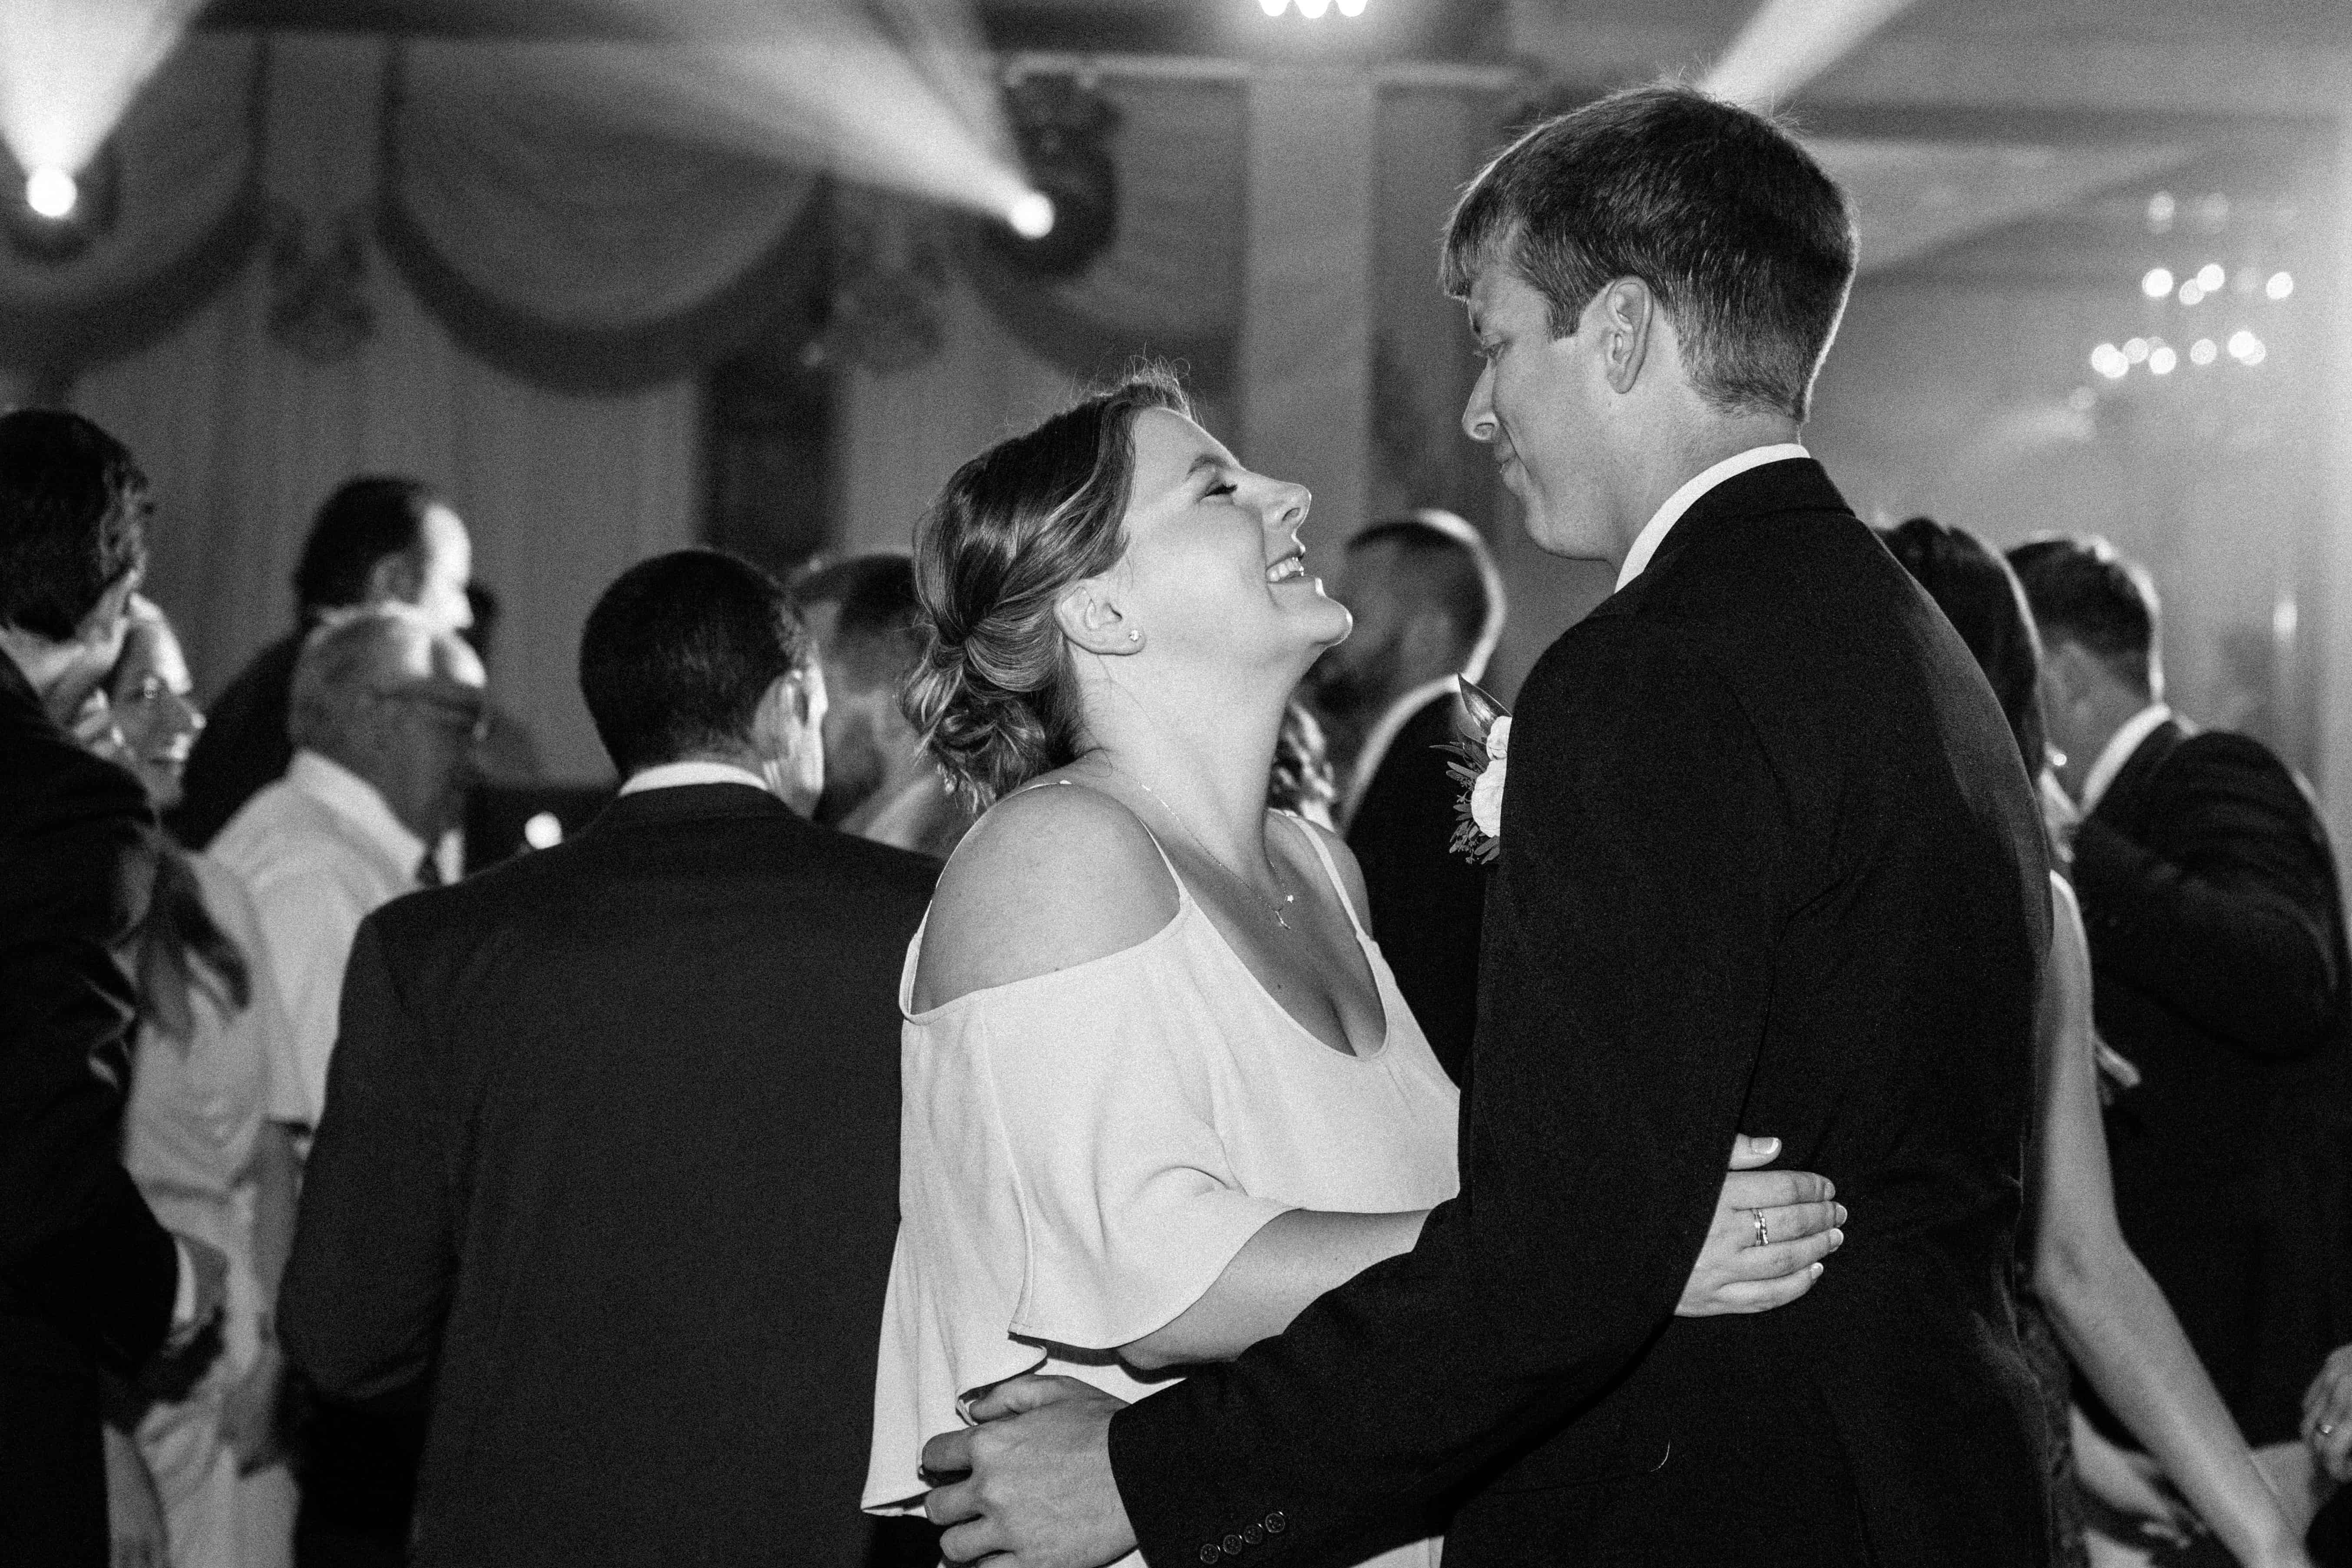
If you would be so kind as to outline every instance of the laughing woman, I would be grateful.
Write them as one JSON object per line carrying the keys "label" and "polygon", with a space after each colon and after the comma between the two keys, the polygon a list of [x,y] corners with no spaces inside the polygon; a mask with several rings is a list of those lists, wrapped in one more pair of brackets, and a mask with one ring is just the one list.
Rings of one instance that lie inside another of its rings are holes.
{"label": "laughing woman", "polygon": [[[930,642],[907,705],[943,766],[988,809],[949,865],[905,965],[900,1231],[886,1312],[866,1505],[881,1512],[920,1508],[919,1449],[988,1384],[1043,1367],[1134,1400],[1187,1364],[1234,1356],[1355,1272],[1412,1246],[1427,1209],[1455,1195],[1457,1099],[1363,925],[1362,883],[1340,839],[1265,804],[1287,696],[1318,652],[1348,635],[1349,616],[1307,571],[1298,535],[1310,500],[1303,488],[1251,473],[1196,423],[1172,379],[1145,373],[982,453],[953,477],[918,533],[917,565]],[[1687,1315],[1763,1310],[1809,1289],[1841,1216],[1817,1177],[1748,1170],[1731,1174],[1680,1309]],[[1433,1562],[1433,1521],[1388,1520],[1364,1550],[1386,1565]],[[1769,1159],[1769,1140],[1733,1163]]]}

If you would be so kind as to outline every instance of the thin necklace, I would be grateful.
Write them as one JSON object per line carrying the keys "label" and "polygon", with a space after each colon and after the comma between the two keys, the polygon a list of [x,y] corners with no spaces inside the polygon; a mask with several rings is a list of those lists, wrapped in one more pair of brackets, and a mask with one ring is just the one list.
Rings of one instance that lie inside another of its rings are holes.
{"label": "thin necklace", "polygon": [[[1235,872],[1202,840],[1181,815],[1145,781],[1137,776],[1133,781],[1156,801],[1169,816],[1209,859],[1244,888],[1249,886],[1245,878]],[[1271,912],[1277,926],[1286,931],[1296,931],[1286,919],[1286,910],[1297,902],[1297,894],[1285,890],[1279,902],[1271,906]],[[1269,862],[1268,868],[1279,886],[1280,875]]]}

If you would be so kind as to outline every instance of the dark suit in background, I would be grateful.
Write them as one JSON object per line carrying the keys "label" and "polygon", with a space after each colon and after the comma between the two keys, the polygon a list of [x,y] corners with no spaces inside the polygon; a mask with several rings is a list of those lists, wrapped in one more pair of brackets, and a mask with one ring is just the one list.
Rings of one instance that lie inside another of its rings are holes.
{"label": "dark suit in background", "polygon": [[[1444,1548],[1448,1565],[1959,1564],[2017,1568],[2046,1560],[2047,1502],[2033,1385],[2018,1347],[2010,1279],[2032,1071],[2033,1021],[2048,935],[2048,875],[2037,809],[2002,713],[1959,637],[1808,458],[1768,463],[1708,490],[1667,535],[1648,569],[1549,649],[1520,689],[1488,915],[1460,1197],[1433,1211],[1412,1252],[1372,1267],[1308,1308],[1285,1334],[1116,1415],[1110,1460],[1149,1562],[1334,1564],[1358,1560],[1369,1525],[1410,1532],[1401,1509],[1461,1498]],[[1706,1231],[1737,1131],[1781,1137],[1784,1164],[1829,1175],[1851,1210],[1844,1247],[1808,1296],[1764,1315],[1681,1320],[1672,1313]]]}
{"label": "dark suit in background", "polygon": [[307,631],[299,631],[270,644],[254,658],[207,710],[207,721],[190,754],[184,776],[184,797],[166,819],[175,837],[191,848],[204,849],[249,797],[284,774],[293,753],[288,726],[293,670]]}
{"label": "dark suit in background", "polygon": [[14,661],[0,653],[0,1560],[39,1565],[105,1564],[109,1557],[100,1419],[99,1367],[131,1374],[164,1342],[179,1277],[176,1251],[119,1162],[119,1141],[136,1001],[134,983],[119,954],[144,909],[152,875],[147,798],[131,776],[89,754],[52,721]]}
{"label": "dark suit in background", "polygon": [[1360,866],[1370,900],[1372,931],[1442,1066],[1458,1084],[1466,1084],[1465,1074],[1477,1016],[1477,970],[1487,870],[1448,850],[1457,820],[1456,804],[1465,788],[1447,773],[1447,764],[1459,760],[1445,747],[1457,739],[1458,698],[1450,691],[1422,705],[1403,722],[1379,762],[1347,826],[1346,839]]}
{"label": "dark suit in background", "polygon": [[452,887],[395,900],[362,925],[344,989],[341,1032],[278,1312],[290,1358],[331,1397],[412,1398],[433,1378],[412,1560],[418,1564],[857,1564],[870,1549],[871,1524],[860,1512],[877,1334],[897,1220],[899,969],[939,868],[933,861],[808,826],[762,790],[723,783],[624,795],[584,835]]}
{"label": "dark suit in background", "polygon": [[2254,740],[2167,721],[2137,747],[2076,835],[2074,868],[2094,961],[2095,1018],[2102,1036],[2139,1068],[2142,1082],[2119,1096],[2106,1116],[2117,1207],[2126,1239],[2149,1268],[2250,1443],[2294,1440],[2304,1391],[2331,1349],[2352,1339],[2351,1134],[2347,936],[2336,868],[2324,826],[2292,772]]}

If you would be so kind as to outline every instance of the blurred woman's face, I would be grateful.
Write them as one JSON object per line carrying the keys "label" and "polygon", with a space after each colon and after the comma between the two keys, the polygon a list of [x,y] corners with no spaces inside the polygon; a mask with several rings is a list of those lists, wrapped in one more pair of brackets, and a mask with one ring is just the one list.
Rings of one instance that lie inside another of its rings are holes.
{"label": "blurred woman's face", "polygon": [[159,811],[177,805],[183,794],[182,777],[195,738],[204,726],[203,715],[187,700],[192,685],[180,647],[169,625],[159,618],[133,618],[107,693],[115,726],[124,744],[120,760],[138,776]]}
{"label": "blurred woman's face", "polygon": [[1252,665],[1296,663],[1299,671],[1321,649],[1347,637],[1350,616],[1307,571],[1298,534],[1312,499],[1303,487],[1252,473],[1194,422],[1167,409],[1145,409],[1132,426],[1134,472],[1125,527],[1129,545],[1121,564],[1147,647],[1154,652]]}

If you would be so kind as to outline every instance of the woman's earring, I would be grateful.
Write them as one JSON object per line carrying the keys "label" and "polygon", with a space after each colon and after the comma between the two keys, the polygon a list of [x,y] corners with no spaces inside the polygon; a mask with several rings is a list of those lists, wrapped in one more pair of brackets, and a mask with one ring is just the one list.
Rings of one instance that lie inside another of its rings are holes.
{"label": "woman's earring", "polygon": [[1130,628],[1128,635],[1131,643],[1140,641],[1140,632],[1137,629]]}

